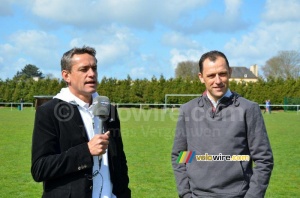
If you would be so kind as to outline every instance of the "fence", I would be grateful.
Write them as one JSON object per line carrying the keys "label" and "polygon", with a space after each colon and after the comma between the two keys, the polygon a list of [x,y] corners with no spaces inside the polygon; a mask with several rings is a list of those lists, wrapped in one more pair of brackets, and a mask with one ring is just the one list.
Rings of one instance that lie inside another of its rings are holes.
{"label": "fence", "polygon": [[[295,111],[296,109],[297,114],[299,113],[300,109],[300,104],[295,105],[297,104],[293,105],[269,105],[271,108],[272,110],[272,107],[278,107],[283,110],[286,111],[290,110],[291,111]],[[262,107],[266,107],[266,106],[264,103],[262,106],[262,104],[258,106]],[[276,109],[277,111],[278,109],[278,108]]]}
{"label": "fence", "polygon": [[[116,106],[118,107],[116,108],[132,108],[132,107],[136,108],[140,108],[140,110],[144,109],[155,108],[165,109],[166,112],[168,110],[166,109],[171,109],[173,112],[173,109],[179,108],[182,104],[154,104],[136,103],[111,103]],[[285,107],[293,107],[294,110],[296,110],[297,114],[300,112],[300,104],[296,105],[279,105],[273,104],[272,103],[271,108],[273,107],[275,111],[278,110],[282,110],[286,111],[287,108]],[[262,108],[265,108],[265,104],[260,104],[258,105]]]}
{"label": "fence", "polygon": [[[140,110],[154,108],[164,109],[166,111],[169,109],[173,110],[180,107],[183,104],[160,104],[140,103],[111,103],[114,105],[118,108],[139,108]],[[0,106],[9,107],[10,107],[12,111],[14,108],[18,108],[20,110],[22,110],[22,107],[27,106],[31,107],[31,108],[33,111],[34,103],[23,103],[9,102],[3,103],[5,102],[0,102]],[[300,104],[290,105],[280,105],[272,104],[271,107],[278,107],[274,110],[278,110],[278,109],[282,110],[286,110],[286,107],[292,107],[296,110],[297,114],[300,112]],[[265,108],[265,104],[261,104],[259,105],[261,108]]]}
{"label": "fence", "polygon": [[33,103],[29,103],[23,102],[25,103],[21,103],[17,102],[19,103],[13,102],[0,102],[0,106],[9,107],[11,108],[11,112],[14,108],[18,108],[18,110],[23,110],[24,105],[25,106],[27,106],[31,107],[31,110],[33,110]]}
{"label": "fence", "polygon": [[[292,98],[284,97],[284,105],[292,105],[294,106],[284,106],[284,110],[286,111],[287,110],[296,110],[294,105],[295,105],[300,104],[300,98]],[[298,108],[297,111],[299,110]]]}

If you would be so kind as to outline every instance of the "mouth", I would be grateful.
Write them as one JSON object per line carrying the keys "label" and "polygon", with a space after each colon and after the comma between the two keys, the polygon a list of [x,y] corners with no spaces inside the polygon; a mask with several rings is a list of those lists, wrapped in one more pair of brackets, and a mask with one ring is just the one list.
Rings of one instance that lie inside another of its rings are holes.
{"label": "mouth", "polygon": [[222,86],[217,86],[212,88],[220,89],[224,88],[223,84]]}
{"label": "mouth", "polygon": [[95,85],[96,83],[96,81],[89,81],[84,83],[86,84],[84,85]]}
{"label": "mouth", "polygon": [[224,86],[219,86],[221,87],[214,87],[215,90],[223,90]]}

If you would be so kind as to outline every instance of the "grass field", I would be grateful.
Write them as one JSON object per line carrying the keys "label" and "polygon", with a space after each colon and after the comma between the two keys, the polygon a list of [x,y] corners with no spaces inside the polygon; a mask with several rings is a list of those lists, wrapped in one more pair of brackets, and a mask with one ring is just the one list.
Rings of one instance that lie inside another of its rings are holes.
{"label": "grass field", "polygon": [[[119,113],[121,120],[122,132],[124,147],[127,157],[129,169],[130,183],[133,198],[173,198],[177,197],[175,182],[171,166],[170,157],[177,117],[177,112],[169,112],[165,113],[160,110],[119,109]],[[30,173],[30,162],[31,138],[35,111],[30,108],[20,111],[16,109],[4,108],[0,108],[0,146],[1,150],[0,161],[0,198],[30,198],[41,197],[42,187],[41,183],[34,182]],[[299,147],[300,139],[300,115],[295,112],[275,112],[270,115],[264,113],[264,117],[268,131],[275,159],[275,165],[266,197],[283,198],[300,196],[300,164],[299,155],[300,151]]]}

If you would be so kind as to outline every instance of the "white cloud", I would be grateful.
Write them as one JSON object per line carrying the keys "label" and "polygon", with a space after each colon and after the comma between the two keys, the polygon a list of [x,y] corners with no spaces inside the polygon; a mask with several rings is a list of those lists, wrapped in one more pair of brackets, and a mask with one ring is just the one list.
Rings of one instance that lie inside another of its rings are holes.
{"label": "white cloud", "polygon": [[90,46],[95,48],[97,52],[96,56],[98,61],[99,67],[105,67],[108,65],[115,64],[113,63],[119,62],[119,63],[123,61],[131,54],[130,47],[125,43],[119,42],[121,41],[110,42],[100,43],[102,42],[96,43],[92,43],[88,41],[86,41],[82,38],[74,38],[70,43],[71,47],[80,47],[84,45]]}
{"label": "white cloud", "polygon": [[21,71],[24,67],[25,65],[29,63],[27,59],[23,58],[20,58],[18,59],[13,63],[15,71]]}
{"label": "white cloud", "polygon": [[225,16],[228,16],[230,18],[235,18],[239,16],[240,14],[239,9],[240,11],[241,4],[241,0],[225,0]]}
{"label": "white cloud", "polygon": [[143,67],[135,67],[130,70],[130,74],[129,74],[131,78],[135,79],[137,78],[141,78],[141,76],[148,76],[148,74],[145,68]]}
{"label": "white cloud", "polygon": [[[226,52],[232,59],[233,65],[240,65],[249,66],[253,64],[257,64],[264,65],[266,61],[276,55],[278,51],[285,50],[299,50],[300,42],[300,14],[295,14],[294,9],[295,7],[298,11],[300,8],[300,2],[291,0],[292,1],[283,1],[278,0],[274,1],[267,1],[265,13],[262,21],[250,32],[244,35],[240,38],[233,38],[228,42],[224,46]],[[280,20],[282,16],[285,20]]]}
{"label": "white cloud", "polygon": [[192,49],[190,50],[186,50],[172,49],[170,53],[171,53],[171,57],[170,61],[173,69],[175,69],[176,68],[178,63],[184,61],[195,61],[195,62],[199,61],[200,57],[205,51],[196,50]]}
{"label": "white cloud", "polygon": [[42,0],[44,1],[35,0],[32,6],[32,10],[37,16],[66,24],[77,26],[84,26],[95,27],[107,24],[116,23],[123,24],[127,26],[145,29],[153,29],[157,22],[170,25],[177,21],[181,16],[189,13],[189,11],[205,4],[208,0],[191,0],[184,3],[180,0],[167,0],[163,1],[157,0],[150,1],[132,0],[109,0],[111,1],[101,0],[96,1],[92,0],[85,1],[77,0],[66,0],[62,1],[58,0]]}
{"label": "white cloud", "polygon": [[300,11],[299,13],[300,7],[300,2],[297,0],[267,0],[266,3],[266,7],[265,5],[266,11],[263,13],[263,17],[266,22],[276,22],[295,21],[299,21],[300,19]]}
{"label": "white cloud", "polygon": [[[241,12],[242,0],[225,0],[225,7],[220,6],[224,10],[218,10],[213,8],[202,6],[204,7],[198,7],[194,10],[192,10],[188,18],[182,17],[182,20],[180,24],[176,24],[176,30],[180,32],[191,34],[198,34],[204,32],[213,32],[220,33],[224,32],[226,33],[231,32],[235,32],[243,30],[249,26],[248,22],[244,21],[241,17]],[[217,3],[224,3],[221,1]]]}
{"label": "white cloud", "polygon": [[179,48],[200,48],[200,44],[195,40],[188,38],[188,36],[185,36],[180,33],[172,32],[171,32],[163,35],[162,39],[162,43],[169,46]]}
{"label": "white cloud", "polygon": [[100,45],[96,45],[97,51],[101,53],[98,56],[99,62],[102,64],[110,64],[122,61],[127,58],[126,56],[130,55],[130,47],[124,43],[120,43],[116,42],[117,43],[104,44]]}
{"label": "white cloud", "polygon": [[8,57],[13,57],[13,54],[16,54],[16,50],[12,45],[8,44],[2,44],[4,45],[0,45],[0,55],[1,53],[0,60],[0,79],[5,79],[3,78],[11,77],[11,73],[16,73],[15,65],[13,64],[12,63],[11,58]]}
{"label": "white cloud", "polygon": [[18,56],[27,60],[27,64],[33,64],[40,68],[44,70],[51,68],[56,68],[59,62],[57,62],[58,56],[57,52],[60,46],[59,41],[55,36],[47,33],[43,31],[31,30],[21,31],[15,33],[10,36],[10,42],[14,47],[16,54],[10,54],[13,56]]}
{"label": "white cloud", "polygon": [[[56,52],[59,47],[58,40],[55,36],[42,31],[32,30],[28,30],[26,31],[20,31],[16,32],[9,36],[9,38],[6,43],[0,45],[0,54],[5,54],[5,56],[1,57],[4,60],[0,64],[2,68],[2,72],[6,72],[5,76],[11,77],[16,74],[16,72],[21,70],[25,65],[30,64],[36,65],[43,73],[49,69],[54,68],[60,68],[56,65],[59,65],[58,58]],[[10,72],[7,74],[7,68],[10,68]]]}
{"label": "white cloud", "polygon": [[[263,64],[280,50],[299,50],[300,42],[300,11],[300,2],[295,0],[267,0],[262,3],[257,0],[252,2],[237,0],[227,0],[218,2],[206,0],[191,0],[184,2],[180,0],[155,0],[151,1],[143,0],[88,0],[84,1],[78,0],[26,0],[22,1],[16,0],[0,0],[3,5],[0,9],[1,20],[8,20],[12,26],[1,31],[0,48],[0,76],[11,77],[15,72],[15,68],[20,69],[29,63],[37,65],[45,74],[52,73],[56,75],[60,74],[60,58],[64,52],[75,46],[89,45],[96,48],[99,62],[100,74],[122,78],[128,74],[140,77],[150,77],[157,75],[172,76],[178,63],[187,60],[198,61],[201,55],[209,49],[224,50],[231,64],[248,66],[255,63]],[[266,5],[264,10],[253,7],[260,12],[253,11],[245,12],[249,7],[262,4]],[[30,29],[26,29],[26,25],[30,25]],[[21,18],[22,20],[14,21]]]}
{"label": "white cloud", "polygon": [[0,52],[1,52],[0,54],[4,55],[5,53],[5,57],[12,55],[15,53],[16,53],[17,49],[11,44],[7,43],[6,44],[0,45]]}
{"label": "white cloud", "polygon": [[41,50],[41,48],[43,49],[56,46],[56,45],[58,42],[57,38],[54,36],[43,31],[33,30],[28,30],[26,31],[20,31],[13,34],[10,37],[11,42],[12,42],[17,46],[21,47],[24,49],[28,49],[33,50],[36,54],[36,52]]}
{"label": "white cloud", "polygon": [[98,62],[100,67],[106,67],[109,65],[121,65],[131,59],[134,53],[136,53],[139,43],[138,39],[133,35],[133,33],[126,28],[119,27],[114,25],[106,28],[102,28],[82,35],[72,39],[70,43],[70,47],[88,45],[95,48],[97,52],[97,56]]}
{"label": "white cloud", "polygon": [[28,62],[26,59],[22,58],[20,58],[16,60],[10,61],[10,64],[8,65],[3,63],[7,61],[1,57],[2,61],[0,61],[1,68],[0,71],[0,79],[4,79],[3,80],[9,76],[13,77],[18,71],[21,71]]}
{"label": "white cloud", "polygon": [[98,17],[101,10],[97,10],[99,4],[94,1],[65,0],[63,1],[57,0],[45,0],[41,1],[39,0],[35,0],[32,6],[32,12],[38,16],[47,19],[53,20],[58,22],[76,25],[80,25],[81,24],[86,23],[86,25],[94,23],[98,20]]}

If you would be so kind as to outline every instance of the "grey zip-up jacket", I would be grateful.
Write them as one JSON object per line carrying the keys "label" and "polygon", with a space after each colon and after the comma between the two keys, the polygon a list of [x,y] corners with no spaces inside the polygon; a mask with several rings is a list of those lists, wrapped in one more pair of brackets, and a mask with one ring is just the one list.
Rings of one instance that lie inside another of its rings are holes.
{"label": "grey zip-up jacket", "polygon": [[[176,131],[172,153],[172,164],[176,180],[179,197],[187,198],[194,197],[246,197],[257,198],[264,197],[269,181],[273,167],[273,157],[263,118],[258,104],[241,97],[237,93],[232,93],[231,97],[223,97],[215,110],[205,92],[203,95],[181,106],[177,124]],[[228,160],[210,161],[199,158],[200,155],[216,155],[220,156],[229,155],[250,155],[250,161],[230,161]],[[177,160],[180,156],[180,151],[194,151],[195,155],[191,163],[178,163]],[[254,161],[255,167],[251,166]]]}

